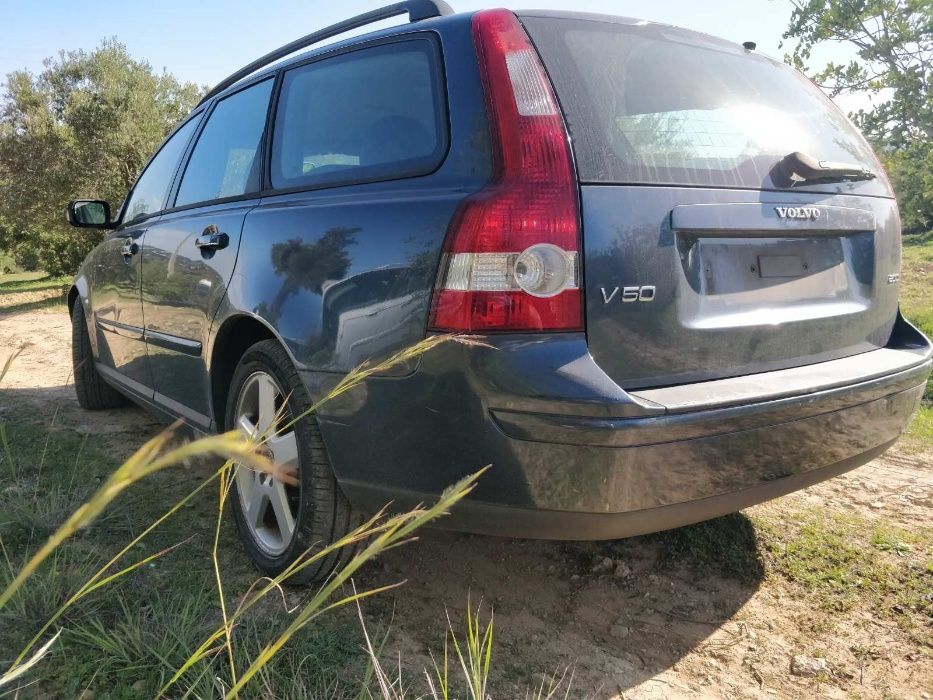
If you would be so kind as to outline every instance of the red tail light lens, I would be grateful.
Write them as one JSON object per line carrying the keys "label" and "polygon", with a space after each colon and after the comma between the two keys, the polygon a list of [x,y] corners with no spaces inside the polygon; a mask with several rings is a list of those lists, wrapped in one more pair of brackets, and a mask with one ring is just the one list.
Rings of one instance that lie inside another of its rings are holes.
{"label": "red tail light lens", "polygon": [[473,19],[473,35],[485,91],[496,169],[494,183],[464,202],[447,235],[444,275],[433,300],[431,329],[447,331],[555,331],[582,330],[582,297],[579,286],[578,257],[580,233],[577,185],[572,165],[567,134],[551,85],[535,50],[515,15],[503,9],[478,12]]}

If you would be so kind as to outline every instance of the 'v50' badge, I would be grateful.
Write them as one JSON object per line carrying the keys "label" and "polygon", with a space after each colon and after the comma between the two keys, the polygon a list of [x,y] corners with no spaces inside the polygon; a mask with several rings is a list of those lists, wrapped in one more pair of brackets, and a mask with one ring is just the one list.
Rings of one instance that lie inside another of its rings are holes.
{"label": "'v50' badge", "polygon": [[622,303],[643,302],[650,302],[654,300],[656,293],[656,288],[652,285],[646,286],[637,286],[615,287],[609,292],[606,287],[600,287],[601,292],[604,304],[610,304],[618,295]]}

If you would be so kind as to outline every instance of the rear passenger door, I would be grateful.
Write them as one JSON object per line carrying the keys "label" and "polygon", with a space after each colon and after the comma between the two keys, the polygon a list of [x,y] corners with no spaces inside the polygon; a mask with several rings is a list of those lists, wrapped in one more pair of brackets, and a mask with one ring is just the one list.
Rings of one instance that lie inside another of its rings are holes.
{"label": "rear passenger door", "polygon": [[152,373],[155,401],[199,427],[210,426],[209,387],[203,350],[212,319],[224,295],[235,264],[244,217],[257,204],[261,185],[262,145],[273,81],[272,77],[246,87],[218,101],[209,114],[176,187],[174,205],[148,230],[142,265],[142,293],[146,343]]}
{"label": "rear passenger door", "polygon": [[431,289],[446,227],[464,194],[461,180],[445,182],[436,173],[448,153],[448,125],[439,45],[430,37],[421,34],[314,58],[283,71],[270,144],[270,166],[263,201],[246,216],[238,270],[249,278],[231,294],[231,302],[240,309],[254,310],[277,330],[301,368],[345,372],[365,359],[377,359],[423,338]]}

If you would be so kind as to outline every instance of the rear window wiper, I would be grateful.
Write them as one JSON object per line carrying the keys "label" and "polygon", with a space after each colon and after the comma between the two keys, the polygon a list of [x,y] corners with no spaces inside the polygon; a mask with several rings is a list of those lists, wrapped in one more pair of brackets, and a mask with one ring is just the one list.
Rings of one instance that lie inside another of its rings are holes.
{"label": "rear window wiper", "polygon": [[780,186],[791,187],[798,184],[808,184],[833,182],[870,180],[876,178],[877,174],[865,167],[854,164],[819,160],[807,154],[798,151],[787,155],[777,163],[772,173],[772,179]]}

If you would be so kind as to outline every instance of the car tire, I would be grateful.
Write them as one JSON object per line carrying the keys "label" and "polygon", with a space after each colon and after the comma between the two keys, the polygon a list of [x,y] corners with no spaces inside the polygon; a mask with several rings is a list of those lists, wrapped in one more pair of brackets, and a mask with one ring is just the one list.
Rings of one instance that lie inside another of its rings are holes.
{"label": "car tire", "polygon": [[120,407],[127,403],[127,399],[115,389],[105,382],[95,367],[87,324],[82,303],[79,299],[75,301],[71,316],[72,326],[72,351],[74,384],[78,402],[82,408],[90,410],[100,410]]}
{"label": "car tire", "polygon": [[[246,351],[236,367],[230,385],[225,415],[225,427],[268,436],[263,448],[272,452],[273,461],[297,468],[298,487],[291,487],[242,467],[237,467],[229,497],[240,539],[249,557],[261,571],[270,576],[277,576],[306,552],[318,551],[349,533],[363,521],[361,515],[353,510],[337,484],[316,418],[308,412],[312,405],[310,396],[288,355],[278,342],[270,340],[257,343]],[[299,584],[321,581],[346,563],[356,551],[356,547],[344,547],[289,577],[288,583]],[[270,423],[259,407],[254,415],[254,399],[269,391],[270,380],[274,385],[277,422]],[[286,501],[293,524],[291,531],[279,524],[282,501]],[[291,445],[288,433],[293,433],[296,446],[281,449],[285,454],[297,453],[297,464],[286,462],[278,453],[283,444]],[[301,416],[292,426],[285,425],[297,416]],[[264,421],[268,425],[264,430],[256,426]]]}

